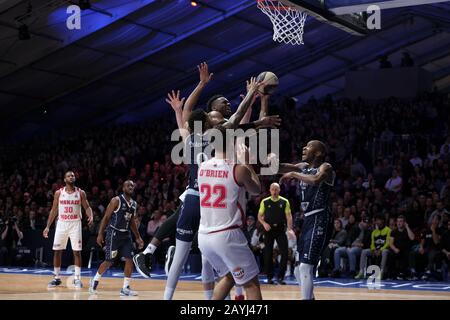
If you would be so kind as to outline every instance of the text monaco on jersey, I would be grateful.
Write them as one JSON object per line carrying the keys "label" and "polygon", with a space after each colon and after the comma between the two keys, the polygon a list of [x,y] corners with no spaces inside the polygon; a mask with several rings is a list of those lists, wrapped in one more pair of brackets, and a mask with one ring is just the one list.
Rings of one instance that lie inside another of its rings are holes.
{"label": "text monaco on jersey", "polygon": [[61,205],[78,205],[80,204],[80,200],[60,200],[59,203]]}

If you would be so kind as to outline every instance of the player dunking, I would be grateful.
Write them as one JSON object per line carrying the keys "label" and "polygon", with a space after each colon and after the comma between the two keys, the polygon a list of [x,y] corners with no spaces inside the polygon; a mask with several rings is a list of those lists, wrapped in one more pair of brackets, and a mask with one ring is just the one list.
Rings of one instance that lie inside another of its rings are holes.
{"label": "player dunking", "polygon": [[[261,184],[251,165],[235,164],[233,159],[226,159],[226,150],[232,146],[234,142],[231,138],[230,145],[226,145],[225,127],[221,126],[217,128],[221,132],[224,142],[222,146],[215,145],[215,157],[202,163],[199,168],[198,179],[200,194],[200,208],[201,216],[198,234],[199,247],[203,255],[213,267],[221,278],[215,287],[212,300],[223,300],[235,284],[244,286],[248,300],[262,300],[258,277],[259,269],[254,256],[248,245],[247,239],[241,229],[246,219],[240,202],[246,189],[251,194],[256,195],[261,192]],[[248,164],[248,150],[244,157]]]}
{"label": "player dunking", "polygon": [[[261,108],[259,120],[247,124],[251,114],[251,106],[255,101],[256,94],[250,100],[242,101],[237,111],[232,115],[229,101],[221,95],[216,95],[209,99],[207,106],[209,112],[208,114],[211,125],[223,124],[228,128],[239,128],[243,129],[263,127],[271,127],[278,126],[281,121],[279,116],[268,116],[269,95],[264,95],[260,94],[261,100]],[[181,129],[187,129],[186,124],[193,109],[197,103],[202,92],[205,87],[211,80],[213,74],[208,72],[208,64],[202,63],[198,67],[200,78],[200,82],[188,98],[184,105],[184,98],[180,100],[179,93],[172,92],[166,101],[171,105],[175,112],[178,126]],[[181,207],[179,207],[174,214],[169,217],[157,231],[151,242],[143,252],[134,256],[133,258],[136,268],[141,275],[146,278],[150,277],[150,273],[152,262],[151,256],[161,243],[161,240],[175,233],[176,225],[178,219],[181,212]],[[180,196],[180,200],[184,200],[186,192]],[[250,87],[250,81],[247,84],[247,92]],[[245,99],[245,95],[240,97]]]}
{"label": "player dunking", "polygon": [[47,225],[43,232],[43,236],[47,239],[51,225],[58,214],[58,219],[56,227],[53,246],[54,254],[54,279],[48,285],[49,288],[55,287],[61,285],[60,275],[62,251],[66,249],[68,239],[70,239],[74,257],[75,269],[75,276],[73,282],[75,289],[82,289],[81,274],[81,261],[82,239],[82,227],[81,220],[82,216],[81,207],[83,206],[88,217],[89,226],[93,221],[93,213],[87,200],[85,192],[74,186],[76,179],[73,171],[67,171],[64,176],[65,187],[56,191],[53,202],[53,205],[48,218]]}
{"label": "player dunking", "polygon": [[[196,155],[204,151],[200,148],[193,148],[191,155],[192,158],[189,167],[189,186],[184,195],[183,203],[179,218],[177,222],[176,245],[177,243],[175,254],[169,272],[164,295],[164,299],[172,299],[182,268],[188,256],[193,239],[198,227],[200,217],[197,180],[198,158]],[[201,81],[198,87],[191,93],[181,114],[177,113],[177,122],[180,129],[185,128],[185,119],[189,119],[188,126],[190,132],[193,132],[193,125],[195,121],[202,121],[202,128],[205,128],[205,121],[209,122],[209,117],[203,110],[196,110],[192,113],[192,107],[197,103],[202,87],[202,82],[209,81],[212,75],[208,73],[206,62],[199,67]],[[254,78],[248,83],[249,91],[237,110],[224,125],[231,127],[237,127],[244,116],[253,100],[255,93],[259,85]],[[180,100],[179,93],[172,92],[167,101],[176,111],[181,109],[184,99]],[[202,136],[194,139],[196,135],[191,134],[188,141],[183,137],[187,143],[186,150],[191,148],[198,142],[204,149],[207,145],[203,144]],[[141,274],[149,274],[142,258],[138,256],[134,260],[137,268]],[[276,116],[260,121],[262,125],[275,123],[279,123],[278,117]],[[202,277],[212,279],[206,283],[214,283],[214,275],[205,276],[204,271],[208,268],[202,268]],[[207,119],[194,119],[199,116],[207,117]],[[205,285],[205,290],[210,291],[208,290]]]}
{"label": "player dunking", "polygon": [[331,165],[324,161],[328,150],[323,142],[315,140],[311,140],[303,149],[302,162],[296,165],[286,164],[280,164],[280,173],[290,171],[282,176],[279,183],[291,179],[295,179],[300,181],[301,194],[301,205],[305,218],[300,239],[298,245],[298,259],[300,264],[296,268],[295,273],[301,287],[302,299],[309,300],[314,299],[313,286],[313,272],[331,235],[332,229],[332,219],[331,210],[329,204],[329,197],[334,185],[335,173]]}
{"label": "player dunking", "polygon": [[[120,296],[136,296],[137,292],[130,290],[130,283],[133,266],[132,258],[133,244],[130,232],[130,228],[136,239],[139,249],[143,247],[144,243],[138,231],[135,219],[137,204],[132,198],[135,186],[134,181],[128,180],[123,183],[123,194],[113,198],[110,202],[106,210],[100,226],[97,239],[97,243],[102,247],[105,242],[105,260],[100,266],[96,274],[90,283],[89,291],[92,295],[97,293],[97,287],[101,277],[106,270],[110,267],[116,258],[125,258],[124,280],[123,287],[120,292]],[[106,244],[104,238],[104,232],[106,228]]]}

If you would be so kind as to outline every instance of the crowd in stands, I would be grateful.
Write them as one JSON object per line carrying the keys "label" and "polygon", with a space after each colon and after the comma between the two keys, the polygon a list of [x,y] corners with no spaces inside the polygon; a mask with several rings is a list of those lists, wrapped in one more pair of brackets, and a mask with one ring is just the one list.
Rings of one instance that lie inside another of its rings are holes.
{"label": "crowd in stands", "polygon": [[[333,236],[324,253],[318,270],[320,276],[348,276],[360,278],[365,276],[365,265],[379,263],[384,278],[418,278],[442,280],[442,267],[449,263],[450,159],[450,100],[445,96],[433,92],[408,101],[394,98],[381,101],[372,101],[325,98],[321,100],[311,99],[303,106],[296,106],[293,98],[281,98],[270,106],[270,114],[280,114],[283,121],[280,130],[280,162],[297,163],[301,161],[301,149],[310,139],[318,139],[327,143],[330,152],[327,161],[333,165],[337,175],[334,192],[331,197],[331,209],[335,219]],[[186,166],[173,164],[170,157],[171,149],[175,143],[170,141],[170,135],[176,126],[173,114],[167,113],[148,122],[83,130],[79,133],[16,146],[0,146],[0,266],[18,264],[18,253],[30,230],[44,230],[55,191],[62,187],[64,172],[70,169],[76,173],[76,185],[86,191],[88,199],[95,215],[95,222],[90,228],[84,220],[84,247],[93,247],[101,218],[111,198],[119,193],[123,181],[130,178],[136,182],[135,198],[139,206],[138,213],[139,232],[147,245],[156,230],[179,205],[179,197],[186,185]],[[283,184],[281,194],[290,201],[298,238],[303,217],[299,202],[299,186],[292,180]],[[255,256],[262,255],[262,232],[257,219],[248,218],[246,234]],[[265,194],[247,200],[247,215],[255,217],[262,198],[268,195],[270,182],[278,181],[279,176],[263,176]],[[290,250],[295,252],[295,241],[291,241]],[[164,258],[164,245],[159,257]],[[173,239],[165,239],[169,244]]]}

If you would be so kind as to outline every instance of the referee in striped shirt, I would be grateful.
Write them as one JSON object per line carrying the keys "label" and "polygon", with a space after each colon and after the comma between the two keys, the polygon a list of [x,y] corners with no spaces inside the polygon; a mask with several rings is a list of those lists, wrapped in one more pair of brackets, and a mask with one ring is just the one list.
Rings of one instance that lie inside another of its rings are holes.
{"label": "referee in striped shirt", "polygon": [[280,187],[278,183],[272,183],[270,187],[271,196],[266,198],[261,201],[258,217],[259,222],[263,225],[265,231],[264,236],[264,242],[265,246],[264,251],[264,263],[268,280],[268,284],[274,284],[272,279],[274,275],[273,268],[273,250],[274,242],[276,239],[281,257],[278,279],[278,283],[283,285],[285,284],[284,279],[287,265],[288,253],[288,242],[286,232],[286,227],[289,232],[292,232],[292,216],[289,202],[286,198],[279,196],[280,191]]}

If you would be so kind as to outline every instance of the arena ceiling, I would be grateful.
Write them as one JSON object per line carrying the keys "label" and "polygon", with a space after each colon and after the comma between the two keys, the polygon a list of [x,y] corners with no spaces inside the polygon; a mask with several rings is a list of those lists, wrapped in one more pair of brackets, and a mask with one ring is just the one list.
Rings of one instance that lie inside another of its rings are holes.
{"label": "arena ceiling", "polygon": [[[281,45],[272,41],[272,25],[269,19],[257,9],[255,0],[202,0],[194,8],[188,0],[91,0],[92,8],[82,11],[81,30],[67,30],[67,6],[78,1],[53,0],[2,0],[0,4],[0,99],[2,128],[19,135],[28,135],[48,129],[113,122],[138,121],[169,110],[163,98],[168,90],[180,89],[186,96],[198,81],[196,66],[200,61],[207,61],[215,75],[203,96],[203,103],[211,94],[222,93],[235,100],[245,89],[245,80],[262,71],[271,70],[280,77],[279,94],[294,96],[303,102],[313,95],[318,96],[343,93],[345,73],[351,68],[359,67],[378,68],[378,54],[387,53],[393,65],[399,65],[402,52],[408,51],[416,63],[432,73],[436,86],[442,90],[450,90],[450,2],[383,11],[382,29],[365,37],[354,36],[309,17],[305,27],[305,46]],[[30,40],[19,40],[18,27],[23,24],[29,26]]]}

